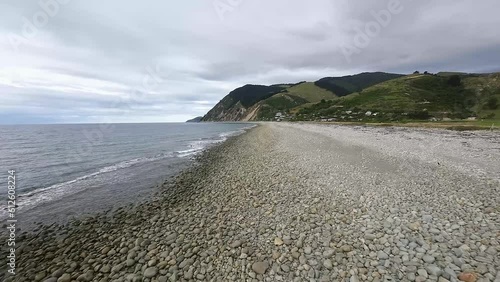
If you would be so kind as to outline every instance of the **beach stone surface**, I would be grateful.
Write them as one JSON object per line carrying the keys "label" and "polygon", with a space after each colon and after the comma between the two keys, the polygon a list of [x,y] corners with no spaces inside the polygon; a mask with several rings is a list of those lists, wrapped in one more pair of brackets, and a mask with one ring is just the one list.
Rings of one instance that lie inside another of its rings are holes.
{"label": "beach stone surface", "polygon": [[156,196],[147,202],[76,220],[65,226],[41,227],[35,234],[24,234],[18,244],[16,277],[4,277],[3,281],[333,281],[500,281],[500,181],[500,134],[493,132],[457,132],[434,130],[331,126],[310,124],[265,123],[200,155],[194,166],[164,184]]}

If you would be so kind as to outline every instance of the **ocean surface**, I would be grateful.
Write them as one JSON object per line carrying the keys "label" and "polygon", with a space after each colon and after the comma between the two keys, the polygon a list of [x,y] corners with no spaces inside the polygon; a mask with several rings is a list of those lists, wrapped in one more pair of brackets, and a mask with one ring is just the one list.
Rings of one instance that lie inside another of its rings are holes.
{"label": "ocean surface", "polygon": [[225,141],[228,137],[239,134],[254,125],[246,123],[167,123],[163,124],[109,124],[105,125],[93,124],[67,125],[16,125],[0,126],[0,155],[4,184],[0,186],[0,194],[4,200],[0,201],[0,219],[7,218],[7,170],[16,170],[17,216],[22,227],[31,227],[37,222],[47,224],[53,222],[64,222],[72,217],[77,217],[82,214],[111,209],[131,203],[137,203],[152,196],[155,191],[155,187],[191,164],[195,155],[217,143]]}

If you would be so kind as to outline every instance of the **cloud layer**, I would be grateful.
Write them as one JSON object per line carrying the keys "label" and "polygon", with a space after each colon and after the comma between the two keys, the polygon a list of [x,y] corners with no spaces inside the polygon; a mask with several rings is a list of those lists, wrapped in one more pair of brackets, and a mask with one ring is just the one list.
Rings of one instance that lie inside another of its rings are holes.
{"label": "cloud layer", "polygon": [[366,2],[321,0],[311,2],[295,0],[264,0],[166,1],[153,0],[138,2],[112,0],[107,1],[42,0],[38,1],[5,1],[1,3],[0,32],[0,123],[154,122],[181,121],[205,113],[232,89],[247,83],[266,84],[318,79],[325,76],[345,75],[365,71],[383,71],[407,73],[415,70],[485,72],[500,70],[500,19],[497,15],[500,5],[498,1],[486,0],[479,3],[463,0],[430,1],[386,0]]}

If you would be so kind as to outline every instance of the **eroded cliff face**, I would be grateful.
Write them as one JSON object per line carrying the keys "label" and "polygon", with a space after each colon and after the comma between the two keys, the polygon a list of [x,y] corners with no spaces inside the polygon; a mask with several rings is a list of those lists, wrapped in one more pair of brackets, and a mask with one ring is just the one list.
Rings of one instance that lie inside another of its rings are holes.
{"label": "eroded cliff face", "polygon": [[250,107],[251,108],[245,108],[239,101],[235,104],[227,109],[220,103],[213,108],[203,119],[203,121],[254,121],[258,120],[259,111],[262,105],[259,103]]}
{"label": "eroded cliff face", "polygon": [[258,114],[261,107],[260,103],[253,106],[247,110],[245,115],[241,121],[254,121],[258,120]]}
{"label": "eroded cliff face", "polygon": [[245,116],[247,109],[239,102],[227,108],[222,101],[217,104],[214,108],[207,113],[203,119],[203,121],[238,121],[242,120]]}
{"label": "eroded cliff face", "polygon": [[285,86],[271,85],[273,86],[257,85],[252,85],[248,84],[232,91],[225,97],[211,110],[204,116],[203,121],[234,121],[253,120],[256,118],[259,107],[257,105],[262,101],[282,91],[286,88]]}

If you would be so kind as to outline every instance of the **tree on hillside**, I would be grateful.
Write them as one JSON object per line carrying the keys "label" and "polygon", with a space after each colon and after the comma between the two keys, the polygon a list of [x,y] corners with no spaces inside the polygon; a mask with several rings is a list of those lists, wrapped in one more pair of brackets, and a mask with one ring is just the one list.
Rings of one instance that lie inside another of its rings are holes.
{"label": "tree on hillside", "polygon": [[499,105],[498,104],[498,98],[494,97],[491,97],[487,102],[487,107],[492,110],[493,110],[497,109]]}
{"label": "tree on hillside", "polygon": [[451,76],[450,76],[448,80],[448,84],[451,86],[456,87],[461,85],[461,79],[459,75],[453,75]]}
{"label": "tree on hillside", "polygon": [[425,71],[424,74],[427,75],[430,73],[427,71]]}
{"label": "tree on hillside", "polygon": [[418,71],[416,71],[412,74],[420,74],[420,72]]}

